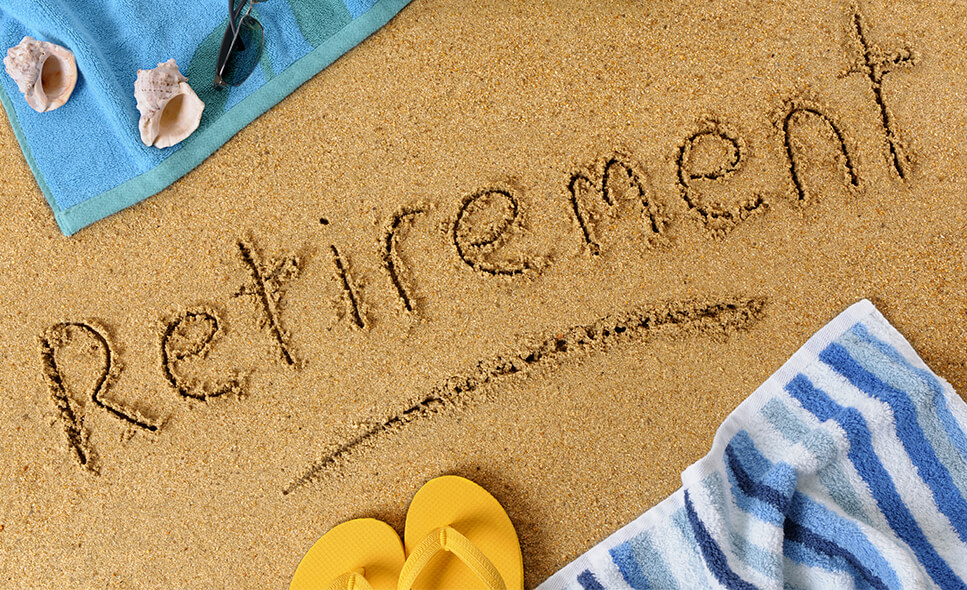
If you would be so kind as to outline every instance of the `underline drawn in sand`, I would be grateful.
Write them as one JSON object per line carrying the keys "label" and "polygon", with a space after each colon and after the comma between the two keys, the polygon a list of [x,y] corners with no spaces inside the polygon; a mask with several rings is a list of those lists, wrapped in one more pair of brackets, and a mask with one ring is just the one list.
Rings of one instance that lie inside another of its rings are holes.
{"label": "underline drawn in sand", "polygon": [[543,365],[548,365],[575,354],[587,354],[624,342],[643,340],[656,333],[674,330],[678,333],[708,333],[724,335],[751,328],[763,317],[766,300],[759,298],[735,298],[712,303],[685,302],[654,308],[642,308],[604,317],[590,324],[571,327],[560,334],[547,338],[535,346],[483,360],[464,373],[450,377],[415,403],[332,450],[284,488],[282,494],[287,495],[310,483],[346,461],[361,446],[374,443],[383,436],[390,435],[415,422],[433,417],[452,410],[468,410],[479,401],[482,391],[503,377],[520,374]]}
{"label": "underline drawn in sand", "polygon": [[90,392],[90,399],[99,407],[131,426],[154,432],[160,428],[160,423],[144,416],[137,410],[125,407],[119,402],[102,397],[117,378],[120,371],[113,349],[106,335],[91,323],[79,322],[65,322],[52,325],[40,339],[40,350],[44,377],[53,402],[59,413],[69,445],[80,466],[94,473],[98,472],[97,458],[89,439],[89,433],[84,424],[84,412],[87,408],[85,399],[79,394],[70,390],[58,364],[57,355],[73,344],[83,344],[78,336],[82,334],[90,345],[89,352],[100,357],[101,364]]}
{"label": "underline drawn in sand", "polygon": [[861,54],[847,74],[857,73],[865,75],[869,80],[875,102],[878,108],[885,143],[889,153],[888,158],[893,170],[904,181],[911,170],[911,160],[903,145],[894,116],[887,106],[883,94],[883,82],[886,74],[902,68],[909,68],[917,64],[917,58],[913,50],[907,46],[901,50],[885,53],[867,39],[866,26],[858,7],[853,6],[851,23],[853,32],[861,50]]}

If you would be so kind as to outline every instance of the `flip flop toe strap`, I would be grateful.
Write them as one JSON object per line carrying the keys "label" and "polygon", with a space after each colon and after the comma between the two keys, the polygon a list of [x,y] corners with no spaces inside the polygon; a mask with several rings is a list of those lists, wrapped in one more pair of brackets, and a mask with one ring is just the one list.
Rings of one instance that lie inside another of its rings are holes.
{"label": "flip flop toe strap", "polygon": [[397,590],[410,590],[420,574],[435,555],[442,551],[450,552],[461,560],[479,579],[485,583],[488,590],[507,590],[501,575],[491,561],[463,534],[448,525],[431,531],[416,545],[406,561],[401,571]]}
{"label": "flip flop toe strap", "polygon": [[327,586],[326,590],[374,590],[368,582],[359,572],[351,572],[342,575],[335,579]]}

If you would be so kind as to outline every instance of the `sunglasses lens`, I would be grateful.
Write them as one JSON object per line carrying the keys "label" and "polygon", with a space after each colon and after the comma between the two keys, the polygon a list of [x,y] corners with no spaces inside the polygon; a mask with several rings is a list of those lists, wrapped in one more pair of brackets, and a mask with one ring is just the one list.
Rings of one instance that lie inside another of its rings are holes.
{"label": "sunglasses lens", "polygon": [[263,39],[264,33],[261,24],[253,18],[245,16],[237,23],[238,37],[227,58],[222,74],[222,80],[233,87],[242,84],[254,70],[260,59],[263,46]]}

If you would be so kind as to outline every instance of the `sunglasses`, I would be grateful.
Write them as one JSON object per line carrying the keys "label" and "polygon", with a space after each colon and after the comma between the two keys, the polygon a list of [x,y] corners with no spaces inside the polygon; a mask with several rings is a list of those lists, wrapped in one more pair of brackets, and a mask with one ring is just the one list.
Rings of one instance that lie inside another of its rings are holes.
{"label": "sunglasses", "polygon": [[264,0],[228,0],[229,8],[229,19],[219,51],[213,87],[220,90],[229,86],[237,86],[243,83],[254,70],[260,59],[263,47],[264,35],[263,27],[251,14],[253,5]]}

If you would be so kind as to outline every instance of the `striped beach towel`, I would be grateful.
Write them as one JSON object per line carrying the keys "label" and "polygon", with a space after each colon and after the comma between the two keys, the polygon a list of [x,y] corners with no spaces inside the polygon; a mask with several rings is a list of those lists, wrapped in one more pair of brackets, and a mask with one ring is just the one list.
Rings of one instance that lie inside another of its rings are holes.
{"label": "striped beach towel", "polygon": [[814,336],[719,427],[710,453],[683,472],[681,489],[544,582],[538,590],[661,589],[721,588],[736,589],[967,589],[967,406],[946,381],[936,376],[867,300],[849,308]]}

